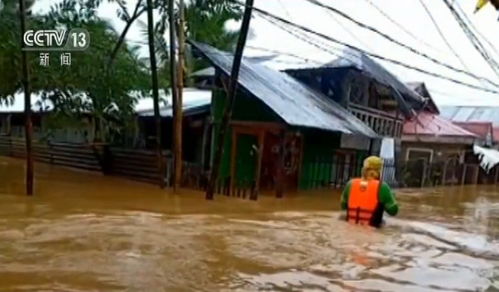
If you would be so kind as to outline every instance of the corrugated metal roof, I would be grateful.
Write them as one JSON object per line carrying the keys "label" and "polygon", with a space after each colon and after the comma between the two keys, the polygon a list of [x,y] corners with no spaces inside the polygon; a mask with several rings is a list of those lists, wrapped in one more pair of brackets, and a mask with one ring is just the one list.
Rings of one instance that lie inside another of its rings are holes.
{"label": "corrugated metal roof", "polygon": [[[183,95],[183,107],[184,115],[194,114],[205,111],[209,111],[209,107],[211,103],[211,90],[203,90],[192,88],[184,88]],[[139,100],[135,107],[135,110],[138,115],[145,117],[154,115],[153,102],[153,97],[147,97]],[[163,117],[172,117],[172,107],[171,96],[169,96],[161,89],[159,96],[163,104],[160,108],[160,115]]]}
{"label": "corrugated metal roof", "polygon": [[337,59],[324,65],[323,67],[330,67],[334,68],[343,67],[353,67],[367,74],[372,78],[381,83],[394,89],[404,96],[406,100],[412,103],[424,104],[425,99],[409,87],[381,65],[363,53],[351,49],[345,48],[342,55]]}
{"label": "corrugated metal roof", "polygon": [[485,140],[486,140],[488,135],[492,135],[493,127],[491,122],[453,122],[457,125],[471,132],[476,134],[479,137]]}
{"label": "corrugated metal roof", "polygon": [[[378,137],[370,128],[338,104],[319,93],[302,84],[285,73],[273,70],[243,58],[238,79],[239,84],[267,105],[289,125],[309,127],[352,134],[358,134],[373,137]],[[226,74],[230,75],[233,59],[233,54],[220,51],[208,45],[191,41],[190,43],[196,48],[218,68]]]}
{"label": "corrugated metal roof", "polygon": [[212,67],[208,67],[194,72],[193,73],[189,75],[191,76],[208,77],[213,77],[215,74],[215,69]]}
{"label": "corrugated metal roof", "polygon": [[404,123],[403,132],[404,135],[420,135],[443,136],[455,137],[476,138],[476,135],[462,128],[448,120],[436,114],[428,112],[422,112],[418,114],[417,119],[408,120]]}
{"label": "corrugated metal roof", "polygon": [[486,122],[492,122],[495,126],[499,126],[499,107],[475,106],[441,106],[440,108],[441,114],[445,117],[457,122],[479,121]]}

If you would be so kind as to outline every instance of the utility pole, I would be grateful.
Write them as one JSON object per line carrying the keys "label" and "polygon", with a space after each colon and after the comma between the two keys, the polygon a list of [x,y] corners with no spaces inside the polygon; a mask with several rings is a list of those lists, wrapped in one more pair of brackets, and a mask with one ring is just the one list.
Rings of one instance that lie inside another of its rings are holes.
{"label": "utility pole", "polygon": [[177,101],[175,104],[173,113],[174,121],[174,136],[175,134],[174,143],[175,143],[174,150],[175,163],[174,190],[176,190],[180,187],[182,176],[182,138],[183,104],[184,70],[185,46],[185,34],[184,27],[185,29],[184,0],[179,0],[179,11],[178,34],[178,42],[179,46],[178,49],[179,53],[178,58]]}
{"label": "utility pole", "polygon": [[173,142],[173,167],[174,171],[173,178],[173,187],[176,191],[176,183],[179,176],[177,172],[177,164],[182,163],[181,158],[177,156],[177,147],[182,145],[177,144],[177,132],[176,122],[177,118],[176,114],[178,111],[179,104],[177,93],[176,62],[175,49],[175,30],[174,7],[174,0],[169,0],[169,5],[168,9],[169,21],[170,44],[169,49],[170,57],[171,89],[172,99],[174,127],[173,132],[174,137]]}
{"label": "utility pole", "polygon": [[149,52],[150,56],[150,63],[152,79],[152,88],[154,108],[154,113],[156,128],[156,151],[158,168],[158,172],[159,186],[164,189],[164,166],[162,154],[161,141],[161,120],[159,108],[159,104],[158,81],[156,60],[155,49],[154,30],[153,13],[153,5],[152,0],[147,0],[148,31]]}
{"label": "utility pole", "polygon": [[229,89],[227,93],[227,100],[219,130],[216,149],[214,159],[214,163],[211,172],[210,179],[206,193],[206,200],[213,200],[214,196],[214,191],[220,168],[223,151],[223,147],[225,142],[226,134],[229,128],[229,122],[231,118],[234,104],[240,65],[249,28],[254,0],[246,0],[245,8],[240,32],[234,57],[230,79]]}
{"label": "utility pole", "polygon": [[[29,67],[27,57],[27,52],[24,50],[21,51],[22,61],[23,83],[25,99],[24,98],[25,110],[25,133],[26,155],[26,194],[29,196],[33,195],[33,184],[34,170],[32,150],[32,131],[31,108],[31,99],[29,71]],[[26,6],[24,0],[19,0],[20,11],[21,33],[21,48],[25,49],[24,48],[24,44],[23,37],[26,30]]]}

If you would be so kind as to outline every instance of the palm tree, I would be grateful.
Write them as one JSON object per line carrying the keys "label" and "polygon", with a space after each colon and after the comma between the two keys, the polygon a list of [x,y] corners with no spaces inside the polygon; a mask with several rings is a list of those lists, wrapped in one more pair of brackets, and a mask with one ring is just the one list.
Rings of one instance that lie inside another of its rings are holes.
{"label": "palm tree", "polygon": [[[225,25],[232,20],[240,20],[242,13],[239,6],[230,1],[218,0],[209,0],[205,1],[199,0],[191,1],[185,10],[186,26],[186,35],[187,39],[205,43],[225,51],[231,51],[234,49],[238,39],[239,31],[229,31]],[[209,66],[204,60],[194,59],[191,52],[188,49],[185,61],[187,74],[184,76],[188,76],[193,72],[203,69]]]}

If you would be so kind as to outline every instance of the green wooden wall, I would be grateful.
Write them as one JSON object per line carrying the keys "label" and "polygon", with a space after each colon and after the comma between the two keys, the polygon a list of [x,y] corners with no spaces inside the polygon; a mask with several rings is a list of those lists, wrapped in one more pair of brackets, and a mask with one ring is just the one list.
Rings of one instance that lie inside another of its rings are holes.
{"label": "green wooden wall", "polygon": [[[258,99],[247,95],[239,91],[236,97],[233,112],[232,119],[240,121],[280,122],[280,119],[271,109]],[[238,148],[236,167],[236,179],[235,184],[242,183],[247,183],[255,179],[255,172],[257,160],[256,154],[252,149],[253,144],[258,146],[258,140],[256,136],[250,135],[239,135]],[[218,144],[217,138],[222,117],[226,102],[227,101],[225,91],[220,89],[214,89],[212,99],[212,109],[215,125],[215,145]],[[230,164],[232,141],[232,131],[229,129],[225,142],[220,172],[220,178],[225,179],[230,176]],[[212,147],[212,154],[213,156],[216,147]]]}
{"label": "green wooden wall", "polygon": [[[303,136],[303,153],[301,173],[299,180],[299,189],[309,189],[315,187],[319,187],[316,181],[328,182],[334,177],[337,167],[332,165],[333,153],[340,148],[340,142],[341,134],[307,128],[298,128]],[[271,109],[258,99],[239,92],[235,101],[232,120],[247,121],[272,122],[283,122]],[[255,179],[255,172],[257,160],[257,156],[252,148],[252,144],[257,145],[257,137],[250,135],[239,135],[237,159],[236,164],[236,179],[235,184],[247,183]],[[225,91],[219,89],[213,91],[212,110],[215,123],[215,139],[217,139],[218,131],[226,101]],[[232,134],[229,129],[225,143],[220,172],[220,178],[225,179],[230,176],[231,140]],[[367,155],[365,151],[357,151],[357,159],[362,159]],[[212,154],[213,156],[215,147],[212,147]]]}
{"label": "green wooden wall", "polygon": [[[334,153],[340,149],[341,133],[333,133],[325,131],[309,129],[302,130],[304,147],[303,152],[301,175],[299,179],[299,189],[309,189],[323,186],[326,187],[330,182],[334,181],[339,169],[338,162],[335,157]],[[368,155],[368,151],[354,150],[356,158],[356,163],[349,165],[355,168],[355,172],[360,173],[361,161]]]}

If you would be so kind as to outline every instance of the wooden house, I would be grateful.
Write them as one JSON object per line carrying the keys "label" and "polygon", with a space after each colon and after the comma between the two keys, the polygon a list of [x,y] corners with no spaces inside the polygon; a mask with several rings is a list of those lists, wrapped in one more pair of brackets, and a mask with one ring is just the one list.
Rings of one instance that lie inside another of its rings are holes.
{"label": "wooden house", "polygon": [[405,121],[403,130],[402,141],[402,157],[404,161],[418,159],[422,159],[429,163],[452,160],[454,159],[462,163],[464,159],[466,152],[471,152],[472,146],[479,138],[475,133],[464,128],[441,116],[438,108],[434,102],[425,84],[421,82],[413,82],[406,84],[411,88],[425,98],[427,101],[423,109],[417,113],[417,115]]}
{"label": "wooden house", "polygon": [[[401,159],[401,140],[404,121],[411,117],[428,103],[427,99],[423,97],[401,81],[378,63],[362,53],[349,50],[347,50],[338,59],[319,67],[313,68],[305,68],[286,70],[287,73],[316,90],[320,91],[330,99],[335,101],[363,122],[382,138],[382,145],[377,145],[372,149],[373,153],[381,155],[389,165],[395,166]],[[360,144],[355,143],[356,147],[341,147],[346,156],[354,156],[359,149]],[[384,177],[392,184],[397,184],[395,169]],[[389,149],[389,153],[385,153],[384,149]]]}
{"label": "wooden house", "polygon": [[[196,163],[207,166],[211,136],[209,132],[210,118],[211,90],[200,89],[196,88],[184,88],[183,93],[183,144],[183,160],[192,163]],[[135,108],[137,123],[137,130],[134,135],[133,139],[134,143],[133,148],[146,149],[153,150],[155,146],[156,132],[152,97],[148,97],[139,100]],[[160,112],[163,135],[162,134],[162,149],[172,150],[173,117],[171,98],[164,91],[160,91],[160,98],[167,102],[160,105]]]}
{"label": "wooden house", "polygon": [[[43,100],[41,94],[32,94],[32,112],[33,138],[36,140],[50,140],[55,142],[74,143],[87,143],[93,139],[92,120],[89,115],[82,115],[82,118],[77,125],[71,124],[62,124],[61,122],[59,127],[50,127],[51,119],[49,115],[52,109],[52,105],[48,102]],[[10,102],[0,104],[0,135],[6,136],[10,136],[14,138],[23,138],[25,134],[24,129],[25,124],[24,111],[24,94],[15,94]]]}
{"label": "wooden house", "polygon": [[493,146],[494,142],[494,130],[492,122],[482,121],[469,121],[465,122],[455,122],[453,123],[475,134],[477,137],[475,144],[489,147]]}
{"label": "wooden house", "polygon": [[[368,153],[371,140],[379,138],[368,126],[333,100],[307,86],[285,73],[270,69],[247,58],[243,58],[239,75],[237,93],[228,138],[225,143],[221,168],[221,178],[230,180],[231,188],[246,184],[254,184],[256,189],[273,190],[276,186],[277,175],[282,172],[284,188],[288,190],[335,185],[340,185],[352,176],[354,160],[350,162],[350,168],[345,167],[346,161],[334,157],[335,150],[348,143],[353,147],[358,144],[365,144],[365,150],[359,152],[355,160],[359,163]],[[231,53],[223,52],[204,44],[192,42],[193,47],[200,56],[207,59],[215,69],[215,77],[212,101],[213,137],[216,137],[226,102],[226,93],[233,57]],[[214,146],[218,142],[213,140]]]}
{"label": "wooden house", "polygon": [[481,176],[486,177],[479,168],[479,160],[473,150],[474,145],[490,144],[492,140],[492,124],[488,122],[454,122],[440,115],[440,111],[436,106],[425,84],[420,82],[408,83],[408,85],[428,100],[424,108],[413,118],[405,122],[402,139],[402,157],[406,161],[405,165],[411,175],[411,180],[418,186],[428,183],[439,184],[476,183]]}
{"label": "wooden house", "polygon": [[418,110],[424,106],[426,100],[379,64],[362,53],[351,51],[345,51],[344,55],[336,60],[317,68],[311,68],[288,70],[286,72],[309,86],[321,92],[345,108],[360,119],[378,134],[383,137],[401,138],[403,123],[406,117],[414,115],[414,110]]}
{"label": "wooden house", "polygon": [[[374,154],[379,154],[392,169],[384,174],[385,179],[391,184],[397,185],[395,166],[401,159],[401,140],[404,121],[411,117],[428,103],[427,99],[402,82],[378,63],[360,52],[346,50],[339,58],[320,67],[293,69],[285,70],[290,75],[325,95],[339,104],[362,121],[381,137],[381,145],[375,145],[372,150]],[[341,150],[345,156],[353,157],[357,151],[362,150],[362,145],[354,142],[354,147],[349,147],[342,145]]]}
{"label": "wooden house", "polygon": [[[493,146],[499,149],[499,131],[496,129],[499,128],[499,106],[442,106],[441,111],[443,116],[455,122],[459,123],[463,127],[468,127],[468,129],[482,137],[481,143],[486,146]],[[490,129],[490,122],[492,124],[493,130]]]}

